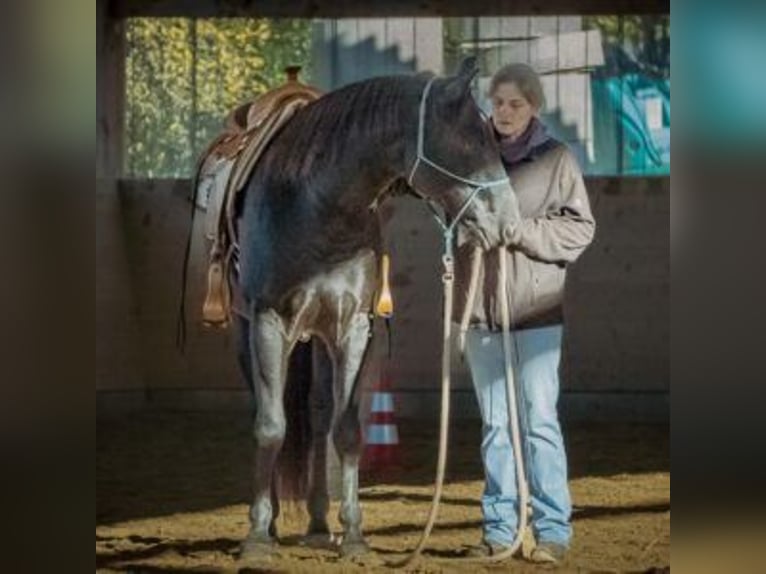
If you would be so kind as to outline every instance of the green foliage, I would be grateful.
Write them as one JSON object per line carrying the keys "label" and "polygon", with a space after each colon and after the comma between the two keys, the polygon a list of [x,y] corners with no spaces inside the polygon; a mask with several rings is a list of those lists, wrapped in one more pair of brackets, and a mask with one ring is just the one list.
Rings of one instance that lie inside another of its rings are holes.
{"label": "green foliage", "polygon": [[595,29],[600,30],[604,44],[620,46],[630,54],[644,66],[646,72],[665,79],[670,78],[669,57],[670,18],[666,15],[629,15],[613,16],[588,16],[583,18],[584,29]]}
{"label": "green foliage", "polygon": [[129,177],[189,177],[197,157],[210,140],[221,131],[225,116],[235,107],[282,83],[286,65],[303,65],[302,81],[306,81],[311,44],[311,22],[306,20],[262,19],[190,19],[176,18],[147,19],[128,19],[126,27],[126,135],[125,172]]}

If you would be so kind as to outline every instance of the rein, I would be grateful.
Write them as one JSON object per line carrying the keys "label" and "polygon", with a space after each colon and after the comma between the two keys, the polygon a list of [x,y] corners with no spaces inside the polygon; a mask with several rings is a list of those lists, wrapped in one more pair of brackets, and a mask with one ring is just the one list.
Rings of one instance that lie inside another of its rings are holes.
{"label": "rein", "polygon": [[[426,525],[416,548],[402,561],[391,565],[395,567],[404,567],[410,565],[421,555],[435,523],[442,493],[446,464],[450,407],[451,325],[454,291],[454,263],[452,242],[455,228],[480,191],[503,184],[511,185],[508,177],[488,182],[480,182],[461,177],[427,158],[423,150],[426,102],[434,78],[425,85],[420,102],[417,141],[417,156],[407,180],[411,187],[416,173],[421,164],[425,164],[456,181],[471,187],[472,192],[449,225],[444,222],[430,200],[426,201],[442,231],[444,251],[442,257],[443,270],[442,279],[444,289],[441,397],[440,435],[435,486],[431,507]],[[510,313],[507,298],[503,297],[501,303],[501,318],[503,333],[503,346],[508,413],[510,422],[519,497],[519,522],[515,538],[511,546],[499,553],[485,558],[459,560],[463,562],[498,562],[512,556],[522,544],[527,526],[527,509],[529,493],[521,447],[521,438],[512,357],[510,325]],[[460,346],[462,350],[470,312],[476,295],[479,272],[483,260],[481,247],[473,251],[470,286],[460,332]],[[499,259],[499,282],[504,285],[507,277],[506,259],[501,252]]]}

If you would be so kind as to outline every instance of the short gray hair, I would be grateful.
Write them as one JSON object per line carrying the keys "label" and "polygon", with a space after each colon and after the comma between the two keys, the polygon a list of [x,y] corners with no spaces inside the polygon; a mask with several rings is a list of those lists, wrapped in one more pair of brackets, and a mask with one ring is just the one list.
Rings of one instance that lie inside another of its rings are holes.
{"label": "short gray hair", "polygon": [[531,105],[539,110],[543,109],[545,103],[545,99],[541,81],[539,76],[535,70],[529,65],[521,63],[512,63],[504,66],[497,71],[493,76],[490,83],[489,92],[491,98],[501,84],[512,83],[516,85],[519,90],[530,103]]}

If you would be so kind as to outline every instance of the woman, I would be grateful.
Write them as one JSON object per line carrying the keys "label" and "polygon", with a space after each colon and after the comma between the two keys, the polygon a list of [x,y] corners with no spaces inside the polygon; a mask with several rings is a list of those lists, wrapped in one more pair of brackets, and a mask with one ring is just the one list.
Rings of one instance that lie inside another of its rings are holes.
{"label": "woman", "polygon": [[[466,337],[466,353],[483,421],[482,456],[486,480],[482,499],[483,539],[470,553],[475,556],[496,554],[511,544],[516,533],[518,503],[512,445],[507,410],[499,297],[507,297],[510,309],[518,400],[532,513],[531,526],[537,544],[530,557],[535,562],[559,562],[564,556],[571,540],[571,503],[568,489],[566,455],[557,413],[558,373],[563,329],[562,303],[566,270],[592,241],[595,226],[581,172],[575,159],[565,145],[552,138],[538,118],[544,102],[541,80],[531,67],[513,63],[500,69],[492,78],[489,94],[492,102],[491,128],[497,139],[504,164],[519,202],[522,220],[506,230],[506,248],[485,252],[480,282],[470,315],[470,328]],[[467,244],[457,249],[456,306],[454,319],[460,322],[466,303],[473,248]],[[507,284],[498,285],[498,256],[507,260]]]}

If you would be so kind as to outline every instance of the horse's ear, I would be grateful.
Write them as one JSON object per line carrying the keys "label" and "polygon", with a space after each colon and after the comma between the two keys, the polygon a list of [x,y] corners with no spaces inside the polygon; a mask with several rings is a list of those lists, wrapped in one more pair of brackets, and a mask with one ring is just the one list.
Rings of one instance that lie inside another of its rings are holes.
{"label": "horse's ear", "polygon": [[469,83],[475,76],[479,72],[477,65],[476,66],[477,58],[474,56],[469,56],[462,61],[456,76],[463,78],[467,78]]}
{"label": "horse's ear", "polygon": [[450,80],[446,90],[449,99],[462,100],[469,91],[471,83],[479,70],[476,64],[476,57],[471,56],[464,59],[461,64],[456,75]]}

